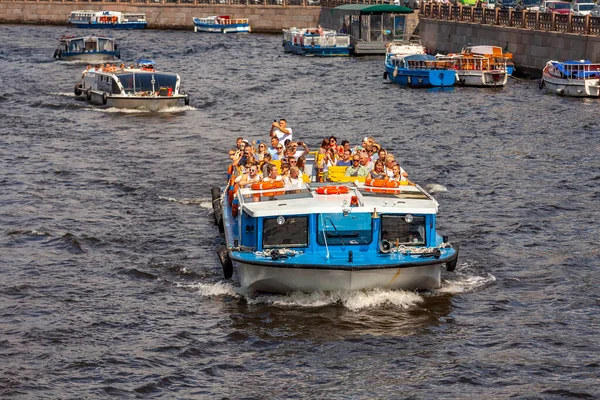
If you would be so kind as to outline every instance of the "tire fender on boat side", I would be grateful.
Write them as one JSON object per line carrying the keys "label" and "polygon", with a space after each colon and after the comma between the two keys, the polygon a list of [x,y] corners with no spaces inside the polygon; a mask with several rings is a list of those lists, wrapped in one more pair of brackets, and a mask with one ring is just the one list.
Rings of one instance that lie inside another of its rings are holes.
{"label": "tire fender on boat side", "polygon": [[217,251],[218,256],[221,264],[222,265],[223,275],[225,279],[231,279],[233,274],[233,267],[232,262],[229,256],[227,246],[220,246]]}
{"label": "tire fender on boat side", "polygon": [[539,85],[539,89],[542,90],[544,88],[545,84],[545,82],[543,78],[540,78]]}
{"label": "tire fender on boat side", "polygon": [[92,96],[91,90],[89,87],[86,92],[86,97],[87,101],[91,101],[91,94]]}
{"label": "tire fender on boat side", "polygon": [[104,106],[105,104],[106,106],[107,102],[108,97],[106,92],[102,94],[102,102]]}
{"label": "tire fender on boat side", "polygon": [[74,89],[74,93],[76,96],[80,96],[83,93],[81,89],[83,84],[79,83],[77,84],[76,84]]}
{"label": "tire fender on boat side", "polygon": [[57,58],[59,53],[59,51],[57,48],[54,53],[53,58]]}
{"label": "tire fender on boat side", "polygon": [[383,74],[383,79],[386,80],[387,80],[388,76],[388,75],[387,71],[384,71]]}
{"label": "tire fender on boat side", "polygon": [[189,93],[184,100],[184,102],[185,106],[189,106],[190,102],[189,97]]}
{"label": "tire fender on boat side", "polygon": [[222,217],[222,210],[220,202],[220,198],[221,194],[220,190],[218,187],[214,187],[211,189],[212,203],[214,217],[214,221],[215,225],[219,225],[220,221]]}
{"label": "tire fender on boat side", "polygon": [[450,272],[453,272],[455,269],[458,261],[459,251],[459,244],[453,244],[453,248],[455,249],[455,257],[450,261],[446,263],[446,270]]}

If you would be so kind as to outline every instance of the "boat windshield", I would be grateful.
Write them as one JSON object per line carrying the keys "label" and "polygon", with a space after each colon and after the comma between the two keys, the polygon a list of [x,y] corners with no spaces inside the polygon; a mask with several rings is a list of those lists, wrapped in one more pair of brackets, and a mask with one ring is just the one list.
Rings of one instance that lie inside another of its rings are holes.
{"label": "boat windshield", "polygon": [[329,245],[358,245],[371,243],[372,239],[372,219],[370,213],[351,213],[345,216],[339,213],[332,213],[330,214],[320,214],[318,218],[318,223],[317,242],[321,245],[325,245],[325,241]]}
{"label": "boat windshield", "polygon": [[406,222],[406,219],[404,215],[381,215],[381,239],[389,241],[391,243],[398,241],[399,244],[406,245],[425,245],[426,241],[425,232],[425,218],[422,216],[414,216],[411,222]]}
{"label": "boat windshield", "polygon": [[308,247],[308,217],[304,216],[286,217],[280,216],[275,218],[265,218],[263,221],[263,238],[262,243],[264,249],[272,248],[293,247]]}
{"label": "boat windshield", "polygon": [[133,73],[129,72],[127,73],[121,73],[117,75],[126,93],[129,94],[141,92],[156,92],[163,88],[171,88],[174,93],[177,82],[177,75],[173,74],[150,72],[137,72]]}

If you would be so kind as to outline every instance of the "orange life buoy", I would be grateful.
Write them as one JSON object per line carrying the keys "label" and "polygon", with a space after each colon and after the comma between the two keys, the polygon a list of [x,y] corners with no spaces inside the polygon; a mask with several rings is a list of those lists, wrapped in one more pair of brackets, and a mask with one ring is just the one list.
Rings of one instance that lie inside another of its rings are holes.
{"label": "orange life buoy", "polygon": [[114,23],[118,22],[116,21],[118,20],[116,16],[113,16],[112,21]]}
{"label": "orange life buoy", "polygon": [[386,185],[386,181],[383,179],[366,179],[365,184],[366,186],[381,187],[385,187]]}
{"label": "orange life buoy", "polygon": [[329,195],[336,194],[346,194],[350,191],[348,187],[346,186],[324,186],[316,189],[316,193],[321,194]]}
{"label": "orange life buoy", "polygon": [[284,183],[281,181],[268,181],[266,182],[256,182],[251,185],[251,189],[256,190],[266,190],[276,188],[280,188],[284,187]]}
{"label": "orange life buoy", "polygon": [[[228,202],[230,206],[232,205],[234,197],[237,192],[239,187],[237,183],[235,183],[232,188],[230,188],[228,195]],[[233,175],[232,178],[234,178]]]}

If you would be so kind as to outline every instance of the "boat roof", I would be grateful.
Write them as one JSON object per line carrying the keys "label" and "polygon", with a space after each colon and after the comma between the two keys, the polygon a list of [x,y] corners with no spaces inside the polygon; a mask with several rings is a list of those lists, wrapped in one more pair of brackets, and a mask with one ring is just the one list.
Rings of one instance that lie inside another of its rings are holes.
{"label": "boat roof", "polygon": [[[436,200],[422,188],[418,186],[407,185],[392,189],[388,189],[369,187],[359,182],[340,184],[350,189],[348,194],[334,195],[316,194],[315,189],[322,186],[335,186],[331,183],[312,183],[304,183],[300,186],[286,187],[280,189],[256,190],[246,188],[240,189],[241,208],[252,217],[264,217],[284,215],[295,215],[325,213],[342,213],[346,210],[356,213],[365,212],[371,213],[376,209],[378,213],[393,214],[437,214],[438,204]],[[357,196],[360,204],[356,207],[349,207],[352,196]]]}
{"label": "boat roof", "polygon": [[415,13],[411,8],[389,4],[380,4],[376,5],[366,4],[346,4],[335,7],[334,10],[350,11],[351,12],[353,11],[359,14],[378,14],[389,13],[402,14]]}
{"label": "boat roof", "polygon": [[428,54],[413,54],[411,55],[407,55],[402,57],[404,60],[409,61],[429,61],[436,60],[436,57]]}
{"label": "boat roof", "polygon": [[115,38],[108,36],[87,35],[83,36],[75,36],[71,35],[69,36],[62,36],[61,35],[60,40],[66,41],[77,40],[88,40],[101,39],[114,41],[116,39]]}

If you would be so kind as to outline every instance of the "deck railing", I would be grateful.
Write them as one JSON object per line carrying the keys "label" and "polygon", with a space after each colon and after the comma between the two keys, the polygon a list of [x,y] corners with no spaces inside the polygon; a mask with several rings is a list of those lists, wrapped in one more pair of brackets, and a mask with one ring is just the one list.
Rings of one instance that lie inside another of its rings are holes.
{"label": "deck railing", "polygon": [[481,8],[459,5],[448,5],[436,3],[422,3],[420,11],[420,17],[441,20],[510,27],[535,30],[587,34],[588,35],[600,35],[600,17],[568,15],[535,11],[504,9],[497,8],[493,9]]}

